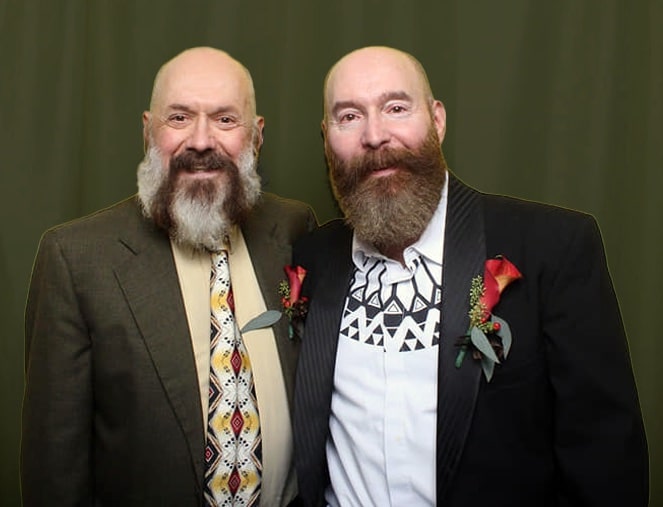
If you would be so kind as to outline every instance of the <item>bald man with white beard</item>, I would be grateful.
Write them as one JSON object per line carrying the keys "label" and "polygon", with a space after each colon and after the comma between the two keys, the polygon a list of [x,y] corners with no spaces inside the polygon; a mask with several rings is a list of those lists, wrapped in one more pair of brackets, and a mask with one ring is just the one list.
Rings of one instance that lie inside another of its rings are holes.
{"label": "bald man with white beard", "polygon": [[[253,84],[248,70],[226,53],[212,48],[192,48],[165,63],[156,77],[149,111],[143,114],[146,155],[138,170],[138,195],[84,218],[50,229],[42,238],[33,271],[26,311],[26,389],[24,398],[21,473],[23,501],[26,506],[56,505],[195,506],[216,504],[206,493],[207,426],[210,385],[210,252],[226,251],[232,285],[237,330],[264,311],[280,309],[279,287],[285,265],[290,264],[292,242],[315,226],[315,218],[309,206],[261,192],[256,166],[265,119],[257,115]],[[290,338],[285,317],[270,326],[242,333],[240,340],[249,357],[261,442],[255,450],[257,475],[248,486],[240,462],[227,505],[287,505],[296,496],[289,409],[299,342]],[[228,476],[221,488],[228,493]],[[223,450],[241,456],[241,450]]]}

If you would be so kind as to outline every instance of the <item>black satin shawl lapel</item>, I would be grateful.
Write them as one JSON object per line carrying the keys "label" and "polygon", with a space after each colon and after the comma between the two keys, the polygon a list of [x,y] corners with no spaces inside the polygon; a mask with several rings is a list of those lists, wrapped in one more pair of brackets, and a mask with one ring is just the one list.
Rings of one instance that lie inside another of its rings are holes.
{"label": "black satin shawl lapel", "polygon": [[456,472],[471,423],[478,391],[481,371],[478,363],[467,356],[461,368],[454,367],[458,349],[455,345],[458,338],[466,333],[469,325],[468,311],[471,279],[478,274],[483,274],[483,265],[486,257],[485,236],[481,195],[463,184],[450,173],[443,266],[443,288],[441,306],[441,336],[438,372],[437,453],[437,503],[442,506],[445,494]]}
{"label": "black satin shawl lapel", "polygon": [[318,498],[326,485],[328,479],[324,448],[328,433],[334,372],[340,322],[353,266],[351,256],[351,231],[342,227],[327,244],[332,249],[324,256],[325,262],[314,263],[317,269],[305,283],[304,290],[311,298],[303,336],[296,382],[294,426],[298,474],[308,479],[305,483],[300,482],[301,493],[304,499]]}

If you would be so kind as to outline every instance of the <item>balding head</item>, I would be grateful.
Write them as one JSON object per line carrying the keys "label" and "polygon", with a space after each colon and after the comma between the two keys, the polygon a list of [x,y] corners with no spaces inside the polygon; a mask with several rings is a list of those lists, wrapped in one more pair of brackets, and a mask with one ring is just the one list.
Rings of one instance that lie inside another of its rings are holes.
{"label": "balding head", "polygon": [[376,81],[375,71],[383,72],[388,69],[393,69],[410,82],[414,90],[421,94],[421,98],[431,104],[434,99],[426,73],[420,62],[413,56],[405,52],[393,48],[382,46],[370,46],[355,50],[341,58],[329,71],[325,79],[323,91],[324,99],[324,116],[326,121],[332,106],[333,98],[338,96],[339,86],[345,91],[349,87],[356,91],[372,77],[374,82]]}
{"label": "balding head", "polygon": [[220,87],[224,89],[235,89],[239,98],[253,118],[256,114],[256,105],[254,88],[250,73],[242,64],[223,51],[209,47],[196,47],[184,51],[165,63],[160,69],[155,77],[149,110],[153,112],[166,105],[173,91],[183,86],[208,87]]}
{"label": "balding head", "polygon": [[234,159],[249,143],[257,153],[262,143],[263,118],[256,115],[256,104],[253,83],[249,72],[244,66],[224,51],[208,47],[196,47],[184,51],[163,65],[156,75],[149,111],[143,113],[144,137],[147,147],[155,145],[162,155],[164,166],[168,165],[170,158],[185,149],[193,149],[201,152],[210,149],[217,149]]}

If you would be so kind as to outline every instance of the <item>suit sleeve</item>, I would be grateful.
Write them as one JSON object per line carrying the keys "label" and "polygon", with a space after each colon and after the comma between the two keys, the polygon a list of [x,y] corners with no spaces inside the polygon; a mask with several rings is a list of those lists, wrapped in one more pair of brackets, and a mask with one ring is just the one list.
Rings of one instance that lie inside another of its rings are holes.
{"label": "suit sleeve", "polygon": [[555,453],[559,474],[559,505],[608,506],[646,506],[648,501],[648,460],[646,439],[620,311],[609,274],[598,226],[590,216],[572,237],[558,260],[558,265],[541,285],[548,288],[543,300],[543,326],[551,385],[554,393]]}
{"label": "suit sleeve", "polygon": [[47,233],[42,240],[33,270],[25,316],[26,380],[22,421],[21,468],[22,495],[25,507],[47,505],[88,505],[91,492],[91,436],[93,403],[91,384],[91,350],[89,336],[76,293],[76,288],[71,272],[71,259],[66,259],[55,233]]}

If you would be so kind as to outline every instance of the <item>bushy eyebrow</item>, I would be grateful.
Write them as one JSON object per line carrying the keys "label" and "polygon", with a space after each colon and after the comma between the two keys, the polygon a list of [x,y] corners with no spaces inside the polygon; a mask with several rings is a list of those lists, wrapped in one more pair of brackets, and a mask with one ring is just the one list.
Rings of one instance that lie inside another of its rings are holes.
{"label": "bushy eyebrow", "polygon": [[[413,101],[411,95],[404,91],[389,91],[391,92],[386,92],[380,95],[378,99],[381,104],[385,103],[392,100],[401,100],[411,102]],[[355,100],[345,100],[336,102],[335,102],[331,110],[333,116],[337,115],[339,111],[348,108],[363,109]]]}
{"label": "bushy eyebrow", "polygon": [[[192,108],[186,105],[182,104],[175,103],[169,105],[166,109],[169,111],[181,111],[192,114],[197,113]],[[211,116],[215,116],[219,114],[226,113],[230,113],[239,114],[238,109],[233,105],[219,107],[208,115]]]}
{"label": "bushy eyebrow", "polygon": [[413,98],[407,92],[403,91],[394,91],[390,92],[386,92],[380,96],[380,101],[383,103],[393,100],[413,101]]}

